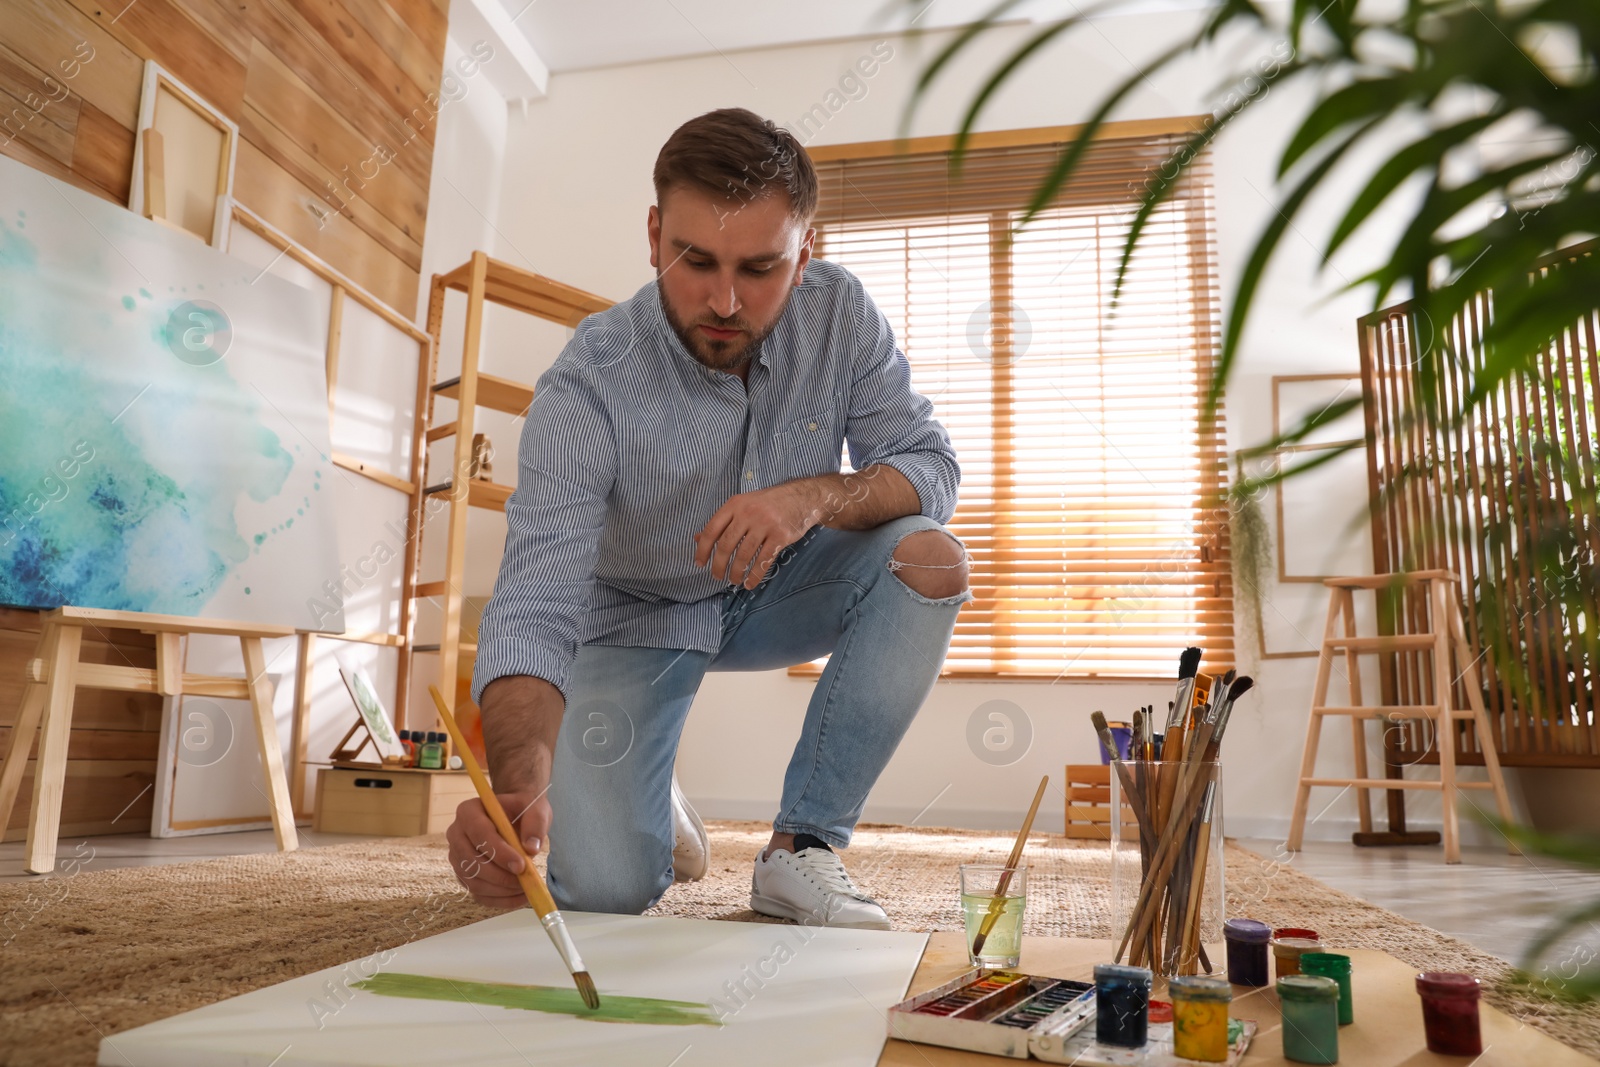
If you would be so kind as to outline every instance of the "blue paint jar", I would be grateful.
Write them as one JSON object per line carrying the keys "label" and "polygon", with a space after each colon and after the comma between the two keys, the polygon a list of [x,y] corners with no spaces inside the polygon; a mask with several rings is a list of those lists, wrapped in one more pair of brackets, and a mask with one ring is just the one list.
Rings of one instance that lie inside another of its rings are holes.
{"label": "blue paint jar", "polygon": [[1148,1009],[1153,975],[1151,969],[1114,964],[1103,964],[1095,966],[1094,973],[1096,988],[1096,1040],[1102,1044],[1128,1048],[1140,1048],[1148,1043]]}
{"label": "blue paint jar", "polygon": [[1223,929],[1227,952],[1227,977],[1231,984],[1250,987],[1266,987],[1269,983],[1268,969],[1269,943],[1272,937],[1272,928],[1267,924],[1247,918],[1226,920]]}

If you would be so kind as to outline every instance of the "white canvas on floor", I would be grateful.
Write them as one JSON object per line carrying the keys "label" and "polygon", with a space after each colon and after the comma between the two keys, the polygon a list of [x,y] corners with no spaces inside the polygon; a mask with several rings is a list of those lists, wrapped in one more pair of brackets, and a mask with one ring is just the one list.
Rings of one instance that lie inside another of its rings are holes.
{"label": "white canvas on floor", "polygon": [[885,1043],[887,1008],[904,998],[928,935],[675,918],[567,913],[567,920],[603,1002],[608,994],[703,1003],[720,1025],[661,1025],[599,1022],[572,1016],[474,1004],[383,996],[350,986],[377,973],[424,975],[462,980],[571,988],[571,981],[532,910],[523,909],[105,1038],[97,1062],[118,1067],[287,1067],[294,1065],[340,1065],[518,1067],[557,1065],[668,1067],[872,1067]]}

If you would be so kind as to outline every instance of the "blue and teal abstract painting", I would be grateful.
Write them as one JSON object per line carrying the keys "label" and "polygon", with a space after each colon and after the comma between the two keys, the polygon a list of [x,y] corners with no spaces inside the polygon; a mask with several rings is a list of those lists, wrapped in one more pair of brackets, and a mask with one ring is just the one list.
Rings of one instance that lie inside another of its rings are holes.
{"label": "blue and teal abstract painting", "polygon": [[308,608],[337,574],[324,347],[310,293],[176,231],[0,156],[0,604],[44,608],[64,605],[274,623],[310,630],[342,630],[342,616]]}

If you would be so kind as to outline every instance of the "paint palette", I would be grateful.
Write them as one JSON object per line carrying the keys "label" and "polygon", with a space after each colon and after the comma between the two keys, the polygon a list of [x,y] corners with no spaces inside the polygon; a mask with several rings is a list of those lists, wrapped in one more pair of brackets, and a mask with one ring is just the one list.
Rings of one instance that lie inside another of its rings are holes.
{"label": "paint palette", "polygon": [[[888,1013],[890,1037],[1013,1058],[1082,1065],[1145,1067],[1192,1067],[1194,1062],[1173,1056],[1171,1021],[1150,1023],[1148,1044],[1137,1050],[1098,1045],[1092,1023],[1097,1012],[1093,983],[978,968],[940,986],[895,1005]],[[1226,1065],[1238,1065],[1256,1032],[1256,1022],[1245,1020],[1230,1021],[1230,1054]]]}
{"label": "paint palette", "polygon": [[977,969],[895,1006],[888,1014],[890,1035],[902,1039],[1021,1059],[1029,1058],[1030,1037],[1048,1027],[1053,1032],[1071,1033],[1094,1017],[1094,988],[1092,983],[1022,974],[1018,972]]}

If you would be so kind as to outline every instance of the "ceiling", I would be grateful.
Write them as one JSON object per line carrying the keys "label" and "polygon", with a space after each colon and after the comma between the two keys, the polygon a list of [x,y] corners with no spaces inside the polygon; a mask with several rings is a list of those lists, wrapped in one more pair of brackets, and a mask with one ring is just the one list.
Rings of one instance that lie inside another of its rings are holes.
{"label": "ceiling", "polygon": [[[822,41],[903,31],[912,21],[918,29],[934,29],[970,22],[995,5],[995,0],[804,0],[798,3],[773,0],[499,0],[552,73],[671,58]],[[1059,17],[1079,10],[1072,0],[1023,0],[1007,17],[1037,20]],[[1194,0],[1153,0],[1170,6],[1191,6]]]}

